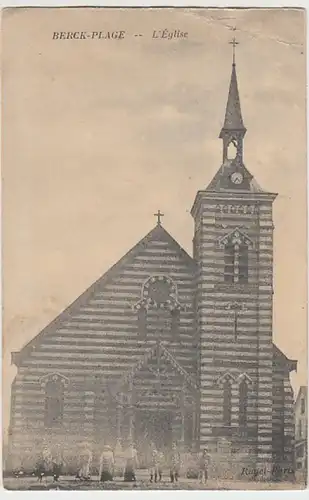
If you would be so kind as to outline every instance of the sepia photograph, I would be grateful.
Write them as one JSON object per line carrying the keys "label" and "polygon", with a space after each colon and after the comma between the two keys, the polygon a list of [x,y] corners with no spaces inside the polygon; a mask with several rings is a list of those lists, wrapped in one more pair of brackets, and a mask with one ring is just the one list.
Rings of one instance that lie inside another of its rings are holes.
{"label": "sepia photograph", "polygon": [[289,8],[82,8],[9,8],[2,10],[2,164],[3,360],[2,364],[3,486],[8,490],[297,490],[307,487],[308,400],[307,395],[307,222],[306,39],[306,10]]}

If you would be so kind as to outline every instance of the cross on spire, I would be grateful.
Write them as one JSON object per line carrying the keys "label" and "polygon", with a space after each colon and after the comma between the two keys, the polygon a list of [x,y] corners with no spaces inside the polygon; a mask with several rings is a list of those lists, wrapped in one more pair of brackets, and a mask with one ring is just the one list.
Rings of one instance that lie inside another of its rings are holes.
{"label": "cross on spire", "polygon": [[236,46],[240,43],[238,42],[237,42],[235,37],[233,37],[232,41],[229,42],[229,45],[230,43],[233,47],[233,65],[235,65],[235,50]]}
{"label": "cross on spire", "polygon": [[165,216],[164,215],[164,214],[160,212],[160,210],[158,210],[158,212],[153,215],[156,217],[157,217],[157,225],[161,225],[161,217]]}

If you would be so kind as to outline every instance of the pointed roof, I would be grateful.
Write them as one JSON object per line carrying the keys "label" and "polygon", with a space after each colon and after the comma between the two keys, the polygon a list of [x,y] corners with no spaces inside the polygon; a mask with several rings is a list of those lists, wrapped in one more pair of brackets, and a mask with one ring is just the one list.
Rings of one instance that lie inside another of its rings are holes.
{"label": "pointed roof", "polygon": [[[246,132],[242,117],[236,71],[235,56],[233,55],[232,71],[231,76],[227,103],[224,124],[220,133],[219,138],[223,139],[224,146],[223,159],[223,163],[204,191],[211,192],[236,192],[251,193],[257,195],[267,193],[259,185],[253,176],[245,166],[243,162],[243,157],[242,144],[240,145],[235,158],[229,158],[226,149],[226,140],[230,141],[234,134],[241,138],[242,140]],[[240,172],[243,177],[243,182],[239,185],[233,185],[230,181],[230,177],[236,171]]]}
{"label": "pointed roof", "polygon": [[[228,180],[229,173],[234,170],[233,166],[233,162],[227,159],[221,166],[211,181],[206,188],[206,191],[211,191],[232,190],[227,184],[226,178]],[[265,192],[258,184],[246,167],[242,164],[242,171],[244,176],[248,181],[248,187],[244,190],[252,192],[259,193]],[[239,189],[236,190],[239,191]]]}
{"label": "pointed roof", "polygon": [[20,362],[31,352],[33,348],[35,349],[49,333],[53,331],[68,319],[94,296],[96,292],[104,287],[114,279],[124,266],[128,265],[151,241],[167,241],[184,260],[190,268],[195,269],[196,264],[194,260],[176,241],[163,227],[161,224],[158,224],[114,265],[84,292],[70,305],[64,310],[35,337],[18,352],[11,352],[11,363],[19,366]]}
{"label": "pointed roof", "polygon": [[171,365],[184,379],[188,386],[197,389],[197,382],[193,376],[186,371],[180,363],[173,355],[170,351],[161,341],[157,341],[157,342],[150,344],[150,348],[145,351],[140,358],[131,369],[132,370],[127,371],[121,379],[117,381],[117,385],[113,388],[117,390],[116,391],[132,380],[137,373],[144,367],[148,365],[149,361],[158,355],[158,345],[160,349],[160,356],[165,357]]}
{"label": "pointed roof", "polygon": [[288,358],[273,342],[273,357],[275,365],[278,365],[287,366],[290,372],[293,371],[297,371],[297,360],[293,360]]}
{"label": "pointed roof", "polygon": [[236,66],[234,62],[232,65],[232,71],[229,90],[228,98],[226,108],[225,118],[223,127],[220,134],[220,139],[225,131],[242,131],[244,135],[246,131],[243,121],[241,111],[240,101],[238,88],[236,70]]}

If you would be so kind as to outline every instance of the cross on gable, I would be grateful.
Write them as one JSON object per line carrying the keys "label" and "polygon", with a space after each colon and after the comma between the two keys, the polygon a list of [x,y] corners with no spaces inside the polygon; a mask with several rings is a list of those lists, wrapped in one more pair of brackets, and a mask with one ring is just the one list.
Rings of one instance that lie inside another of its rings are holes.
{"label": "cross on gable", "polygon": [[156,217],[157,217],[157,225],[161,225],[161,217],[165,216],[164,215],[159,209],[158,212],[153,215]]}

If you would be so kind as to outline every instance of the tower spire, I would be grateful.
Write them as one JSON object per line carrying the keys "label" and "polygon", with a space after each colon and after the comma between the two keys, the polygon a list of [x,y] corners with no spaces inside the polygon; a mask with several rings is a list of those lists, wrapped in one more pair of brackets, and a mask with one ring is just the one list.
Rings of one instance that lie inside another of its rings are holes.
{"label": "tower spire", "polygon": [[234,37],[230,43],[233,47],[233,57],[232,70],[230,82],[228,98],[226,108],[225,118],[223,127],[220,134],[220,138],[223,138],[224,132],[227,131],[236,132],[241,131],[245,136],[246,130],[243,123],[240,102],[236,72],[235,53],[235,47],[239,44]]}
{"label": "tower spire", "polygon": [[246,129],[243,122],[240,103],[236,71],[235,54],[235,48],[238,43],[234,37],[230,43],[233,48],[233,55],[232,70],[228,96],[225,115],[224,123],[219,136],[223,141],[223,163],[227,160],[233,160],[239,165],[243,164],[243,139],[246,133]]}
{"label": "tower spire", "polygon": [[238,190],[250,192],[262,192],[262,190],[253,178],[252,174],[249,172],[244,163],[243,152],[243,144],[246,131],[242,117],[238,87],[236,71],[235,53],[235,49],[238,43],[234,37],[229,43],[233,48],[232,70],[226,107],[224,123],[219,136],[222,140],[223,144],[223,163],[206,189],[207,192],[211,192],[233,191]]}

